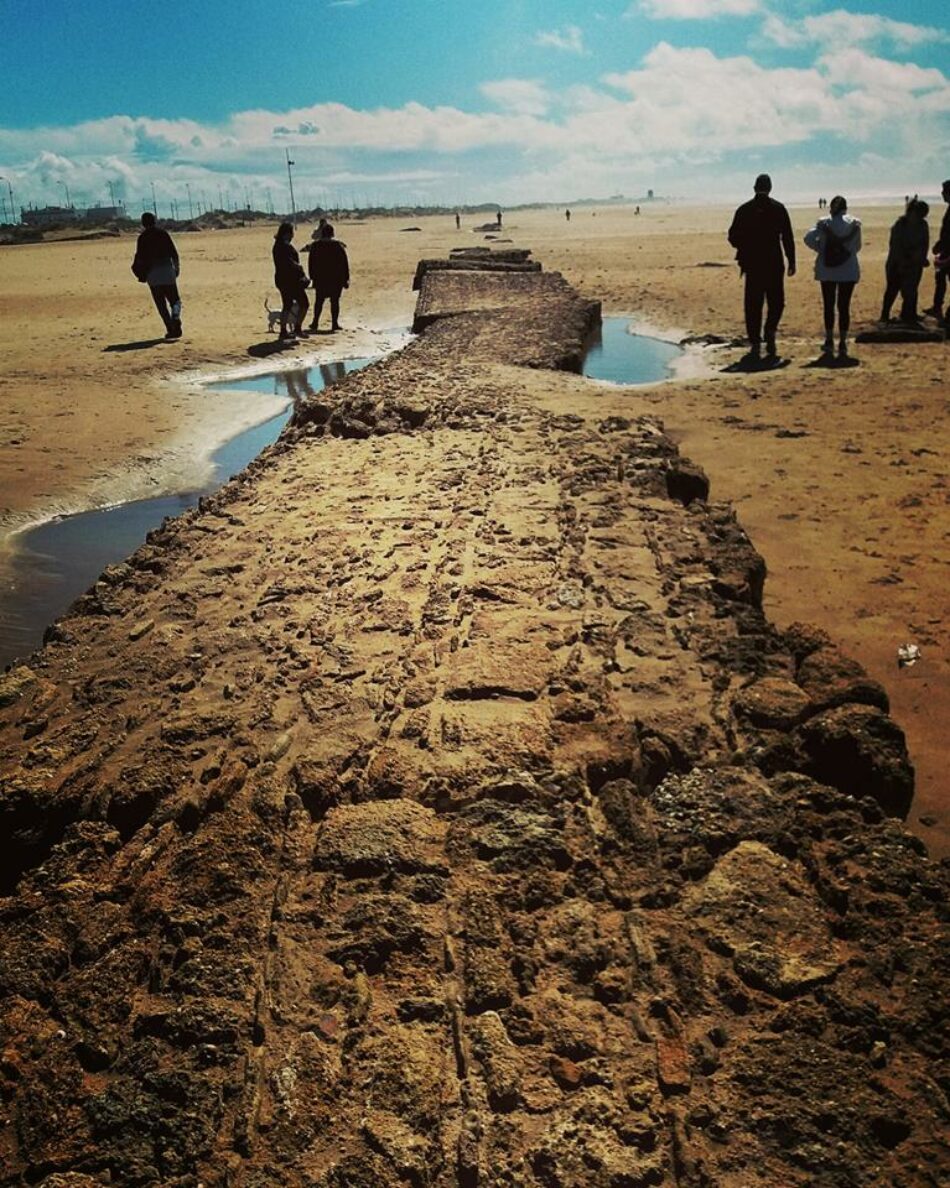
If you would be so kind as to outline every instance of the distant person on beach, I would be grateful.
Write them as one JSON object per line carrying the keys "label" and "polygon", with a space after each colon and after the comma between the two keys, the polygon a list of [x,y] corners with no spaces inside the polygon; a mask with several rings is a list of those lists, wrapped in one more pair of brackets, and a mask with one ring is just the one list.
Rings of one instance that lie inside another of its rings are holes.
{"label": "distant person on beach", "polygon": [[565,212],[565,217],[567,222],[569,223],[571,219],[571,213],[570,209],[566,209]]}
{"label": "distant person on beach", "polygon": [[880,319],[884,323],[889,322],[892,305],[899,292],[902,299],[900,322],[916,325],[919,321],[917,307],[919,286],[923,271],[929,264],[929,229],[926,219],[930,207],[924,201],[914,198],[909,202],[905,213],[896,220],[891,229],[888,252],[885,265],[886,284]]}
{"label": "distant person on beach", "polygon": [[180,271],[180,262],[177,250],[168,232],[158,227],[154,213],[146,212],[141,215],[143,230],[138,237],[135,256],[130,269],[140,282],[148,284],[155,305],[166,328],[165,340],[179,339],[182,335],[181,312],[181,301],[177,285],[177,281]]}
{"label": "distant person on beach", "polygon": [[[934,271],[934,295],[931,307],[923,312],[933,315],[938,321],[944,320],[944,303],[950,271],[950,179],[943,182],[942,197],[947,206],[944,213],[938,237],[932,248]],[[950,307],[947,309],[946,324],[950,329]]]}
{"label": "distant person on beach", "polygon": [[348,257],[344,245],[334,238],[334,228],[327,224],[309,251],[308,270],[313,285],[314,299],[313,319],[309,330],[316,332],[325,299],[329,298],[331,315],[331,333],[342,329],[339,323],[340,296],[343,289],[348,287],[350,279]]}
{"label": "distant person on beach", "polygon": [[862,242],[860,222],[847,214],[847,200],[839,194],[830,201],[830,215],[818,220],[815,226],[804,237],[805,245],[816,252],[815,277],[820,282],[823,304],[825,338],[823,348],[824,355],[831,355],[834,349],[835,309],[838,316],[838,355],[842,358],[847,357],[847,337],[850,325],[850,305],[854,288],[860,277],[858,255]]}
{"label": "distant person on beach", "polygon": [[294,228],[290,222],[282,222],[276,233],[272,252],[275,269],[275,283],[280,293],[282,301],[280,341],[290,341],[302,333],[302,323],[309,305],[306,289],[309,282],[299,260],[299,256],[292,244]]}
{"label": "distant person on beach", "polygon": [[503,220],[502,211],[499,209],[496,216],[497,226],[501,228]]}
{"label": "distant person on beach", "polygon": [[768,175],[761,173],[754,182],[754,197],[737,209],[728,233],[728,241],[736,250],[736,259],[745,281],[744,311],[751,358],[758,358],[761,350],[763,306],[767,303],[764,336],[767,357],[774,359],[776,355],[776,333],[785,305],[784,282],[787,258],[787,275],[794,276],[796,268],[795,245],[789,214],[783,205],[770,197],[772,182]]}
{"label": "distant person on beach", "polygon": [[457,210],[455,213],[455,221],[456,229],[459,230],[461,225],[460,213]]}

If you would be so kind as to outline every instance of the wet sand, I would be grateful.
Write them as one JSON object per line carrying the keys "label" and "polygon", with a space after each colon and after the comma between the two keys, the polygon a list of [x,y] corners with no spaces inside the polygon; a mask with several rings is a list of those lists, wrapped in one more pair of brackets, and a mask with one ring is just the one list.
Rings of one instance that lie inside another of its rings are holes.
{"label": "wet sand", "polygon": [[[917,768],[917,794],[909,823],[937,853],[950,853],[950,813],[942,774],[945,752],[942,725],[950,708],[947,623],[946,472],[947,346],[858,346],[859,366],[842,371],[813,367],[821,337],[819,290],[811,275],[812,254],[801,248],[799,274],[791,281],[779,344],[790,365],[770,373],[722,373],[742,350],[718,350],[707,355],[708,376],[685,375],[675,382],[629,393],[629,410],[659,416],[689,455],[708,470],[714,499],[731,500],[768,566],[766,609],[780,625],[800,619],[821,625],[885,685]],[[272,227],[179,235],[186,338],[178,344],[157,343],[159,323],[146,291],[130,275],[131,238],[30,246],[0,251],[0,344],[5,362],[0,379],[0,538],[8,542],[11,529],[53,514],[189,484],[214,445],[262,414],[257,397],[203,392],[194,377],[263,362],[268,343],[263,296],[274,302],[269,252]],[[503,233],[604,305],[604,313],[628,314],[669,332],[741,336],[741,287],[724,234],[731,211],[657,207],[635,217],[630,209],[577,210],[570,225],[555,210],[512,213]],[[369,330],[407,325],[413,304],[410,282],[417,258],[486,240],[447,218],[341,224],[338,229],[350,250],[355,282],[344,298],[344,334],[318,338],[341,353],[368,354]],[[898,212],[888,208],[854,209],[865,222],[864,278],[854,298],[855,332],[877,315],[888,226]],[[909,640],[920,644],[924,659],[912,669],[897,668],[896,647]],[[798,242],[817,212],[792,209]],[[929,304],[931,278],[925,275],[922,305]],[[314,354],[313,340],[300,346],[299,358]]]}

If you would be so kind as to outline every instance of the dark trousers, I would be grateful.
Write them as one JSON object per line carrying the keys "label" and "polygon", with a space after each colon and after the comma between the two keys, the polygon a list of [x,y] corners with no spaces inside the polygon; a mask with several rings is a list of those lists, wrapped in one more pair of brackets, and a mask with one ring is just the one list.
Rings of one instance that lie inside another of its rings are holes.
{"label": "dark trousers", "polygon": [[919,284],[923,271],[921,266],[914,268],[897,268],[892,265],[886,265],[886,286],[882,306],[881,320],[888,320],[895,298],[900,293],[902,301],[900,316],[902,321],[916,321]]}
{"label": "dark trousers", "polygon": [[821,281],[821,287],[826,337],[830,340],[833,336],[835,320],[835,309],[837,304],[839,330],[839,337],[843,340],[847,335],[850,325],[850,306],[855,282]]}
{"label": "dark trousers", "polygon": [[180,320],[178,313],[175,312],[179,305],[180,299],[176,284],[149,286],[156,307],[165,325],[167,331],[171,331]]}
{"label": "dark trousers", "polygon": [[[306,291],[302,286],[291,289],[284,289],[280,290],[282,301],[282,333],[299,330],[302,326],[304,317],[309,307],[309,299]],[[293,312],[292,307],[295,303],[297,307]]]}
{"label": "dark trousers", "polygon": [[334,291],[314,293],[314,310],[312,324],[312,328],[316,329],[323,309],[324,301],[329,298],[331,317],[331,326],[335,329],[339,324],[339,317],[341,288]]}
{"label": "dark trousers", "polygon": [[745,318],[748,338],[752,346],[759,346],[763,335],[762,324],[763,307],[767,304],[764,332],[765,341],[773,340],[785,306],[784,283],[784,268],[783,270],[755,271],[745,272]]}
{"label": "dark trousers", "polygon": [[938,311],[938,315],[942,311],[945,298],[948,280],[948,272],[943,269],[935,269],[934,276],[934,292],[933,307]]}

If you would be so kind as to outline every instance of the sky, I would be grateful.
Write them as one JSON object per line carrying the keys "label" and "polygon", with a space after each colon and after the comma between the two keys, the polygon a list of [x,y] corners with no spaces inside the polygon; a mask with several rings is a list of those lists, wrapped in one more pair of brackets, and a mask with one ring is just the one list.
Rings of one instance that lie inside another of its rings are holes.
{"label": "sky", "polygon": [[289,210],[286,157],[291,156],[296,206],[513,204],[643,195],[649,191],[687,201],[730,201],[747,195],[757,172],[772,173],[775,196],[799,201],[839,192],[852,196],[936,195],[950,171],[950,7],[945,0],[859,0],[853,5],[808,0],[321,0],[267,6],[257,0],[31,0],[0,0],[0,192],[8,214],[12,187],[15,204],[108,204],[113,194],[135,214],[156,202],[161,216],[201,205]]}

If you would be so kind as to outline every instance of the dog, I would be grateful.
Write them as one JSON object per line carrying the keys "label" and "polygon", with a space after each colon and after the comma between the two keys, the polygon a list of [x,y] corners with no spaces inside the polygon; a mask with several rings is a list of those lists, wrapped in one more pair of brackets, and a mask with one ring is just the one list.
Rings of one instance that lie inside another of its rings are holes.
{"label": "dog", "polygon": [[[268,322],[267,332],[280,332],[281,328],[282,309],[272,310],[269,306],[267,297],[264,298],[264,306]],[[288,321],[292,327],[296,323],[297,305],[295,301],[291,306],[288,315]]]}

